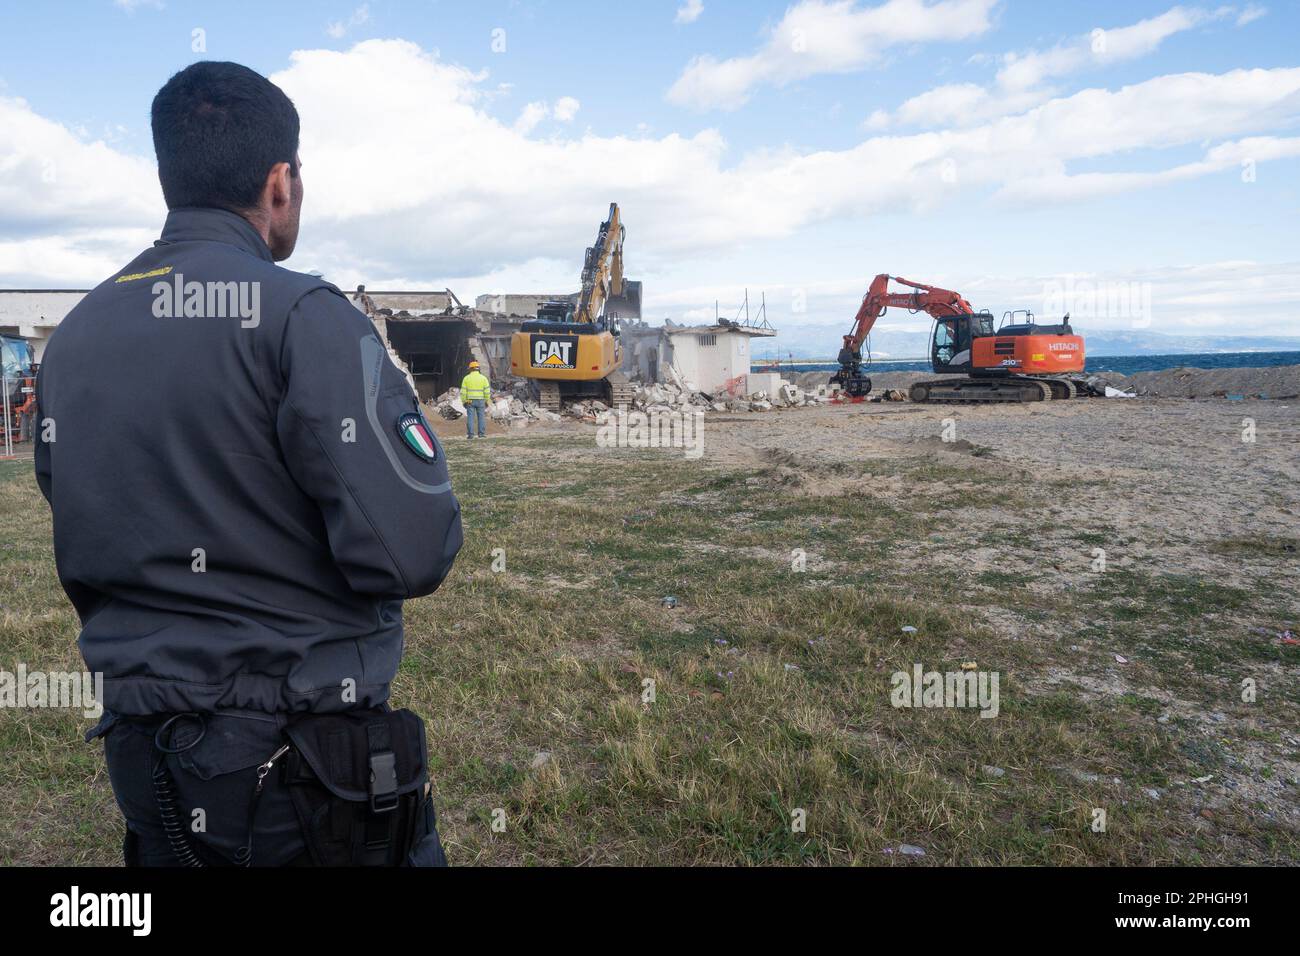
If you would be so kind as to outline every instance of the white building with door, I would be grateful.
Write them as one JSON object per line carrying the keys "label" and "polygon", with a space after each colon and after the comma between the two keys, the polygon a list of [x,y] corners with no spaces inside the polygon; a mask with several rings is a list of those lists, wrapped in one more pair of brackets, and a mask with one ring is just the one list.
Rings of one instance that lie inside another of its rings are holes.
{"label": "white building with door", "polygon": [[[755,338],[775,336],[775,330],[732,324],[719,324],[699,327],[668,327],[666,331],[671,348],[671,363],[685,380],[700,390],[711,393],[721,391],[738,378],[749,375],[752,353],[752,343]],[[739,385],[743,392],[743,381]]]}

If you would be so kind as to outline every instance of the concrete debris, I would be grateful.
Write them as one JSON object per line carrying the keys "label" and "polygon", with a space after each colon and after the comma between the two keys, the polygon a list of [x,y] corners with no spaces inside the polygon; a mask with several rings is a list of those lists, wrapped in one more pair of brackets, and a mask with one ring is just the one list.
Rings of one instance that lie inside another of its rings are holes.
{"label": "concrete debris", "polygon": [[[759,389],[744,395],[733,395],[724,390],[713,394],[698,389],[671,366],[665,368],[668,381],[636,385],[631,410],[653,413],[734,413],[761,412],[826,404],[832,400],[836,390],[822,383],[807,389],[782,380],[776,375],[766,375],[759,381],[776,380],[773,389]],[[493,397],[487,412],[492,420],[510,428],[524,427],[533,422],[556,423],[566,418],[595,423],[603,422],[611,409],[607,402],[594,398],[566,402],[560,414],[542,408],[527,381],[514,379],[508,386],[493,385]],[[457,388],[452,387],[431,402],[433,412],[448,420],[461,419],[467,414]]]}

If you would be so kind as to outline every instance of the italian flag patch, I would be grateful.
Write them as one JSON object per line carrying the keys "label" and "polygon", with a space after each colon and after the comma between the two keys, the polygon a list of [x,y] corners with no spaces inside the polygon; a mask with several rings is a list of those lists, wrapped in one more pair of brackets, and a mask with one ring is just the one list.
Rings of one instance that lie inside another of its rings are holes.
{"label": "italian flag patch", "polygon": [[402,415],[397,422],[397,430],[404,444],[414,453],[427,463],[437,461],[437,444],[421,415],[414,412],[409,412]]}

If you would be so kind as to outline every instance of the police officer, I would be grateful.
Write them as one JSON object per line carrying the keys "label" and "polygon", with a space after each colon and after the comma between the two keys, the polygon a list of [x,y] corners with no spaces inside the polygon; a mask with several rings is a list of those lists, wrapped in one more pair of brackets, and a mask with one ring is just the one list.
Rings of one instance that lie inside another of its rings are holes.
{"label": "police officer", "polygon": [[468,363],[468,372],[462,381],[460,396],[467,412],[467,438],[475,439],[475,423],[477,419],[477,438],[486,438],[486,409],[491,397],[490,380],[479,371],[480,365],[475,359]]}
{"label": "police officer", "polygon": [[39,376],[38,402],[45,429],[35,457],[38,482],[52,509],[59,578],[81,619],[80,649],[90,670],[103,674],[105,716],[86,738],[103,737],[110,779],[128,828],[124,850],[128,865],[435,864],[442,861],[429,794],[422,723],[386,704],[403,649],[402,600],[432,593],[445,578],[462,543],[460,511],[439,444],[371,323],[328,281],[278,267],[296,246],[303,193],[297,111],[278,86],[234,63],[199,62],[172,77],[152,101],[152,129],[167,217],[159,240],[88,294],[52,334]]}

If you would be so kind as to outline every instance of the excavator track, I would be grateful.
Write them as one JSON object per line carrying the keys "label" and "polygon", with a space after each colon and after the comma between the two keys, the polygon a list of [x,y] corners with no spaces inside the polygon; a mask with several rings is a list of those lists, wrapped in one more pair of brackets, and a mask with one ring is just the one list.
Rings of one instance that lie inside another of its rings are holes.
{"label": "excavator track", "polygon": [[558,381],[538,381],[539,397],[539,403],[543,409],[559,414],[561,410],[561,395]]}
{"label": "excavator track", "polygon": [[972,404],[977,403],[1021,403],[1053,400],[1056,390],[1050,381],[1020,377],[977,379],[972,378],[931,380],[914,383],[909,392],[910,401],[920,403]]}
{"label": "excavator track", "polygon": [[622,371],[614,371],[606,379],[610,407],[631,406],[635,397],[636,388]]}
{"label": "excavator track", "polygon": [[1049,378],[1043,380],[1048,384],[1052,391],[1052,396],[1054,400],[1066,400],[1075,398],[1079,396],[1079,390],[1073,380],[1065,378]]}

